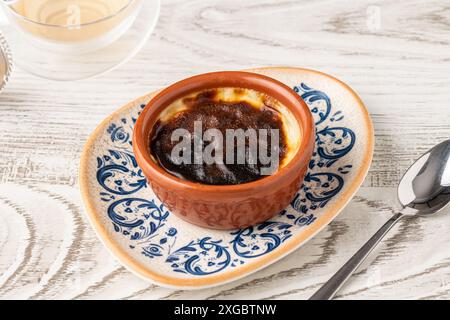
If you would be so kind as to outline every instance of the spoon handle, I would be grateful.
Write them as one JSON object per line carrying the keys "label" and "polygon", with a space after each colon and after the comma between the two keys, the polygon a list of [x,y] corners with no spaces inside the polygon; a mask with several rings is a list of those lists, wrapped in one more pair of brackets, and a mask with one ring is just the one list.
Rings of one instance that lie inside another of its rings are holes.
{"label": "spoon handle", "polygon": [[353,273],[362,263],[388,232],[403,216],[401,213],[397,213],[384,224],[351,258],[346,264],[344,264],[309,300],[326,300],[331,299]]}

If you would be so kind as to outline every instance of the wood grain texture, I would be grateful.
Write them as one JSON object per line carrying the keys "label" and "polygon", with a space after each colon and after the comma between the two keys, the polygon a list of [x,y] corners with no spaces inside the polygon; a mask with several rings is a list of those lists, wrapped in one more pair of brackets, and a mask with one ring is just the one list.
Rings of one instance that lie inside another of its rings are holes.
{"label": "wood grain texture", "polygon": [[[74,83],[49,82],[30,76],[17,68],[6,91],[0,95],[0,240],[0,299],[93,299],[176,299],[180,298],[221,299],[292,299],[307,298],[377,230],[396,209],[395,187],[401,175],[417,156],[439,141],[450,137],[450,57],[450,2],[437,0],[400,2],[384,1],[336,1],[332,0],[302,1],[193,1],[164,0],[161,15],[155,31],[145,48],[131,61],[103,77]],[[208,71],[241,69],[270,65],[298,66],[320,70],[334,75],[349,84],[358,92],[370,111],[375,125],[376,143],[373,165],[362,189],[341,215],[309,243],[279,262],[247,278],[220,287],[192,292],[176,291],[155,286],[140,280],[115,262],[99,242],[85,218],[77,184],[78,162],[84,142],[98,123],[114,110],[137,97],[190,75]],[[448,209],[435,218],[402,220],[337,297],[343,299],[437,299],[450,298],[450,254],[448,250],[450,217]],[[380,12],[380,24],[373,25],[371,13]]]}

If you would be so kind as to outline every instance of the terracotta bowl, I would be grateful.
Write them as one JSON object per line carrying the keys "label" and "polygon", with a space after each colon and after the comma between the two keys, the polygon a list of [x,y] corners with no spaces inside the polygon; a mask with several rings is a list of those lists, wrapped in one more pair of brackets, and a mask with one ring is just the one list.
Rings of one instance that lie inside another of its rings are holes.
{"label": "terracotta bowl", "polygon": [[[133,149],[138,163],[157,197],[175,214],[187,221],[200,226],[217,229],[229,229],[245,227],[262,222],[272,217],[288,206],[290,202],[302,184],[314,147],[315,136],[313,119],[307,106],[299,96],[291,89],[280,82],[269,77],[253,73],[228,71],[203,74],[180,81],[163,90],[148,103],[135,124],[133,138]],[[178,178],[168,173],[155,162],[151,156],[149,142],[151,132],[153,127],[158,120],[162,111],[174,101],[192,93],[203,90],[230,87],[251,89],[264,93],[277,100],[289,110],[298,125],[301,139],[297,149],[288,163],[279,168],[276,173],[253,182],[235,185],[208,185],[189,181]]]}

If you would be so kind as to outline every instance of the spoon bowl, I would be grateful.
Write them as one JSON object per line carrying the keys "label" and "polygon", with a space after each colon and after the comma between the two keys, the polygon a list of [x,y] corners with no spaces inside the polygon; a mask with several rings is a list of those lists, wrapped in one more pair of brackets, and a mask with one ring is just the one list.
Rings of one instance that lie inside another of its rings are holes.
{"label": "spoon bowl", "polygon": [[404,208],[408,207],[414,210],[404,210],[405,214],[429,215],[441,211],[450,201],[450,139],[435,146],[417,160],[406,172],[402,178],[398,187],[398,199]]}

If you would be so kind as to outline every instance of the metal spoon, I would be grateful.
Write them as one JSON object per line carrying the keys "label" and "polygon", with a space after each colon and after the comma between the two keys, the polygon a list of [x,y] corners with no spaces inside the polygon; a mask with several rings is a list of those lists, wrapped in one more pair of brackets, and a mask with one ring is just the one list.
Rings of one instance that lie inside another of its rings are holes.
{"label": "metal spoon", "polygon": [[398,186],[398,198],[403,208],[400,212],[396,214],[383,225],[350,260],[311,297],[310,300],[322,300],[331,299],[352,274],[357,269],[376,246],[396,223],[404,216],[426,216],[434,214],[444,208],[450,201],[450,139],[435,146],[417,160],[407,171],[402,178]]}

